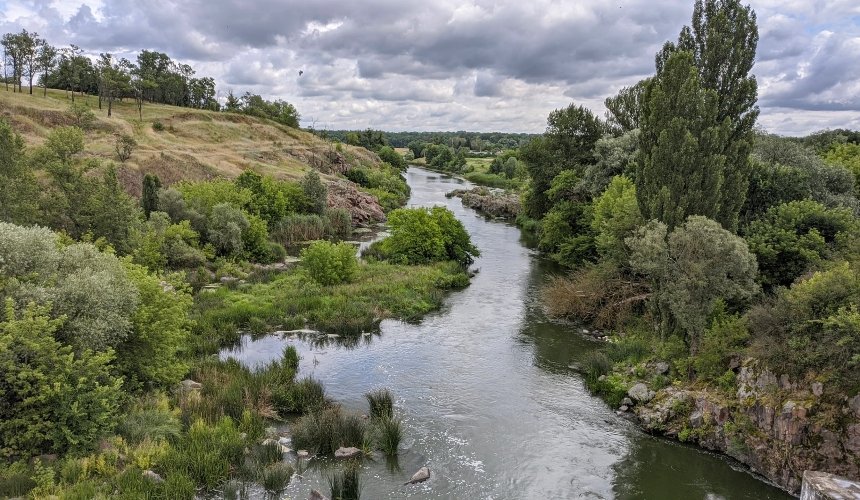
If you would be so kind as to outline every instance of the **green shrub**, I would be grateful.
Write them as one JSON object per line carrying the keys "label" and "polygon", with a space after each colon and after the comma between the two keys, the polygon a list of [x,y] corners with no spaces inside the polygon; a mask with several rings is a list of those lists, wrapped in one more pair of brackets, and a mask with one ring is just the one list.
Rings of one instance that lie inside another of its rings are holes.
{"label": "green shrub", "polygon": [[25,457],[46,453],[63,453],[90,449],[104,434],[112,431],[122,394],[121,388],[122,380],[111,373],[110,366],[113,356],[111,351],[95,354],[89,350],[75,355],[71,347],[60,344],[54,337],[63,320],[50,320],[45,309],[31,305],[19,315],[15,313],[12,300],[8,298],[5,309],[5,320],[0,323],[0,387],[5,388],[0,394],[0,458]]}
{"label": "green shrub", "polygon": [[307,241],[320,240],[325,237],[327,225],[323,217],[316,214],[290,214],[276,223],[272,233],[273,238],[277,241],[286,246],[290,246]]}
{"label": "green shrub", "polygon": [[372,251],[392,262],[408,264],[420,264],[444,260],[453,260],[464,266],[469,265],[480,252],[472,243],[468,234],[460,221],[456,219],[450,211],[442,207],[435,207],[431,209],[419,208],[397,209],[388,216],[391,236],[375,244],[377,248]]}
{"label": "green shrub", "polygon": [[330,490],[330,498],[333,500],[360,500],[361,489],[360,470],[360,465],[354,461],[350,461],[344,465],[342,469],[333,471],[328,477],[328,481]]}
{"label": "green shrub", "polygon": [[343,240],[349,238],[352,233],[352,218],[350,212],[345,209],[326,209],[324,218],[326,222],[326,237],[334,239]]}
{"label": "green shrub", "polygon": [[154,441],[178,438],[181,432],[181,426],[174,411],[170,410],[167,398],[160,395],[152,395],[136,400],[120,424],[118,430],[120,434],[129,442],[133,444],[139,443],[147,439]]}
{"label": "green shrub", "polygon": [[165,130],[165,126],[164,125],[161,121],[155,120],[152,125],[152,129],[157,132],[161,132]]}
{"label": "green shrub", "polygon": [[393,397],[389,390],[385,389],[381,389],[365,394],[365,396],[368,401],[370,410],[370,417],[375,420],[378,419],[389,419],[393,418]]}
{"label": "green shrub", "polygon": [[746,320],[740,316],[727,314],[723,306],[719,305],[708,329],[704,332],[701,345],[698,352],[692,359],[692,365],[698,377],[704,380],[717,380],[724,375],[729,368],[729,364],[732,357],[741,355],[749,338]]}
{"label": "green shrub", "polygon": [[357,272],[358,264],[355,247],[347,243],[339,243],[335,244],[325,241],[316,241],[301,252],[302,266],[315,282],[328,286],[351,281]]}
{"label": "green shrub", "polygon": [[402,423],[400,419],[388,418],[382,418],[375,423],[376,429],[376,443],[378,447],[385,455],[390,457],[398,455],[398,448],[403,435],[402,428]]}
{"label": "green shrub", "polygon": [[169,478],[174,473],[185,474],[198,485],[209,491],[215,490],[229,478],[232,470],[237,469],[243,460],[245,442],[231,419],[225,418],[211,426],[199,420],[192,424],[188,431],[163,458],[161,467]]}
{"label": "green shrub", "polygon": [[323,215],[327,205],[327,188],[322,182],[318,173],[314,170],[310,170],[303,178],[301,182],[301,187],[305,197],[304,207],[304,211],[314,214]]}
{"label": "green shrub", "polygon": [[582,363],[582,369],[587,380],[593,383],[597,381],[600,376],[606,375],[612,371],[613,363],[605,353],[596,350],[588,352],[583,358]]}
{"label": "green shrub", "polygon": [[266,467],[262,474],[261,483],[268,494],[273,498],[279,498],[289,484],[294,473],[294,469],[290,464],[280,463],[274,463]]}
{"label": "green shrub", "polygon": [[364,448],[366,441],[366,423],[360,416],[352,414],[345,414],[338,406],[332,406],[304,415],[291,427],[293,443],[297,448],[309,450],[319,454],[333,454],[339,447],[353,447]]}

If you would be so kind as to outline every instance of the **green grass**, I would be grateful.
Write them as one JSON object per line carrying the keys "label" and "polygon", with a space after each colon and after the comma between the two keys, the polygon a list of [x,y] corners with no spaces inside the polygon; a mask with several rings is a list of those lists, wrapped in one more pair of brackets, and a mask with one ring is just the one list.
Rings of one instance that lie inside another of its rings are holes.
{"label": "green grass", "polygon": [[352,461],[344,465],[343,469],[333,471],[328,479],[330,490],[330,498],[333,500],[359,500],[361,491],[360,466],[357,462]]}
{"label": "green grass", "polygon": [[390,457],[397,456],[399,445],[403,435],[402,427],[402,423],[400,419],[388,418],[383,418],[375,423],[376,427],[376,442],[377,446],[386,456]]}
{"label": "green grass", "polygon": [[291,428],[293,444],[299,449],[305,449],[318,454],[331,455],[340,447],[349,447],[366,448],[368,431],[366,422],[358,415],[344,412],[339,406],[330,406],[323,409],[305,415],[295,422]]}
{"label": "green grass", "polygon": [[261,483],[270,498],[279,498],[281,493],[287,488],[294,473],[294,469],[291,465],[280,462],[268,465],[262,473]]}
{"label": "green grass", "polygon": [[441,306],[445,291],[468,283],[468,277],[456,263],[442,263],[418,266],[397,265],[381,262],[361,264],[352,282],[328,286],[317,284],[300,270],[281,275],[269,282],[254,284],[233,291],[224,287],[216,291],[199,296],[195,308],[197,350],[202,354],[215,353],[221,346],[236,342],[239,338],[238,329],[247,329],[253,324],[258,331],[262,321],[272,329],[278,326],[288,329],[309,327],[328,333],[356,335],[364,331],[375,330],[382,319],[396,318],[408,321],[417,319]]}
{"label": "green grass", "polygon": [[520,179],[510,179],[506,177],[490,173],[480,172],[473,172],[463,175],[466,179],[475,184],[481,185],[489,187],[510,190],[516,189],[520,187],[521,183]]}
{"label": "green grass", "polygon": [[368,401],[370,410],[370,417],[375,420],[378,419],[389,419],[393,418],[393,397],[389,390],[385,389],[380,389],[366,394],[365,396]]}

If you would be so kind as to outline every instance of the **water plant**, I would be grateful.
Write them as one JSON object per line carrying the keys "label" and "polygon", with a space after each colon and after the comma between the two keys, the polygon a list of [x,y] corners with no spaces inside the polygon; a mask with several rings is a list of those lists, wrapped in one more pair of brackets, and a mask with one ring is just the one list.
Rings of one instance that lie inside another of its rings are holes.
{"label": "water plant", "polygon": [[342,469],[333,471],[328,477],[328,481],[330,490],[330,498],[333,500],[360,500],[361,485],[360,474],[360,466],[358,462],[350,461],[344,465]]}
{"label": "water plant", "polygon": [[398,447],[403,435],[402,428],[402,423],[401,419],[385,418],[376,422],[376,443],[379,449],[388,457],[394,456],[398,454]]}
{"label": "water plant", "polygon": [[370,409],[370,417],[375,420],[378,419],[389,419],[393,418],[393,399],[392,395],[388,389],[380,389],[367,393],[365,396],[368,401]]}

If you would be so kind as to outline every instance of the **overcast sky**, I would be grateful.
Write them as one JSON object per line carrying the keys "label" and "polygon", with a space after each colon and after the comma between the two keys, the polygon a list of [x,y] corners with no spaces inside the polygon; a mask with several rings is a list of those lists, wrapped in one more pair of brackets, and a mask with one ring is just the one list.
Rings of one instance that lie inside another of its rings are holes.
{"label": "overcast sky", "polygon": [[[248,91],[293,102],[302,114],[302,124],[331,129],[371,127],[388,130],[465,130],[543,132],[548,112],[574,101],[603,114],[602,99],[654,72],[654,54],[666,39],[674,39],[690,18],[693,1],[625,0],[505,0],[472,2],[437,0],[0,0],[0,31],[35,30],[55,45],[74,43],[92,53],[107,51],[129,56],[143,48],[162,51],[216,79],[220,98],[231,88],[237,94]],[[760,40],[755,72],[759,82],[760,124],[771,132],[801,134],[825,128],[847,127],[860,130],[860,0],[751,0],[759,20]]]}

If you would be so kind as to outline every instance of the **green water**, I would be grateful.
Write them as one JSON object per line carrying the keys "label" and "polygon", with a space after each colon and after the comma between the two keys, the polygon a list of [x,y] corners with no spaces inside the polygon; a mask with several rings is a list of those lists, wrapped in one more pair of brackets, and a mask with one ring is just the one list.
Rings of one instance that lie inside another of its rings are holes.
{"label": "green water", "polygon": [[[450,295],[444,308],[415,325],[385,320],[378,335],[363,338],[357,345],[317,345],[270,336],[255,340],[244,338],[241,346],[223,353],[253,366],[279,357],[286,344],[294,344],[302,356],[301,375],[311,375],[325,383],[328,394],[348,408],[367,412],[363,394],[375,388],[388,387],[396,395],[396,413],[404,419],[404,441],[398,462],[391,464],[380,458],[363,462],[363,498],[565,499],[572,498],[665,499],[781,499],[792,498],[726,458],[644,434],[586,391],[581,377],[567,367],[600,345],[575,333],[575,327],[551,322],[542,314],[537,296],[539,288],[555,270],[525,245],[518,229],[505,223],[489,221],[461,205],[458,199],[446,200],[443,193],[464,185],[463,181],[412,167],[407,175],[413,193],[409,204],[422,206],[447,205],[464,224],[483,253],[473,267],[480,269],[469,288]],[[286,494],[293,499],[306,499],[311,487],[327,492],[325,463],[295,479]],[[432,468],[432,479],[420,485],[402,486],[424,464]]]}

